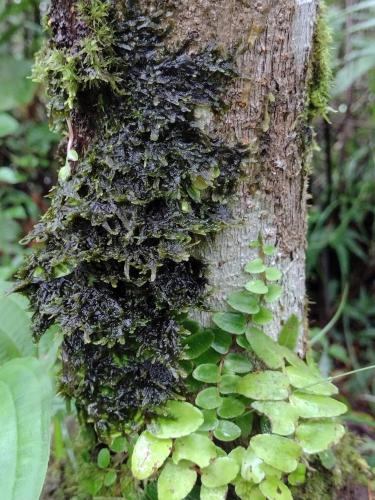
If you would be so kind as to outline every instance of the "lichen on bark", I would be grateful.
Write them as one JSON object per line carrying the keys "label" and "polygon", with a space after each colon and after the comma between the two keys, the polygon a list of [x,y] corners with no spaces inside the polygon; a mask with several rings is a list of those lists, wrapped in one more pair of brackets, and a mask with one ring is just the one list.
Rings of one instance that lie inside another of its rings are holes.
{"label": "lichen on bark", "polygon": [[[146,18],[130,2],[126,11],[117,7],[124,2],[74,2],[68,7],[60,0],[52,3],[49,26],[52,31],[48,46],[42,53],[46,61],[42,74],[46,79],[52,119],[56,124],[67,118],[72,125],[71,142],[78,151],[79,160],[70,162],[71,175],[61,180],[51,194],[51,207],[25,241],[34,244],[34,252],[20,273],[20,287],[31,299],[34,333],[38,339],[52,323],[59,323],[64,334],[62,349],[63,371],[61,389],[69,397],[74,398],[86,421],[94,423],[98,432],[103,433],[113,426],[122,426],[147,414],[181,388],[178,363],[184,332],[177,320],[179,314],[202,303],[206,284],[204,264],[191,256],[192,249],[207,235],[215,233],[231,220],[226,201],[234,190],[240,173],[243,149],[229,145],[203,131],[204,111],[219,115],[226,106],[222,98],[226,87],[236,76],[228,56],[209,45],[196,54],[188,54],[186,41],[172,52],[162,46],[166,31],[160,12]],[[71,34],[61,21],[61,9],[67,9],[80,32]]]}

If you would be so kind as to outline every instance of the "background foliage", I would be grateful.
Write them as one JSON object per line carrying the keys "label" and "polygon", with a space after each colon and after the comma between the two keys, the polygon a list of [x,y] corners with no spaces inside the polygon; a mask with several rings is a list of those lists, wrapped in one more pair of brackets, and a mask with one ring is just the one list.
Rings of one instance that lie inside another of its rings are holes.
{"label": "background foliage", "polygon": [[[332,55],[334,72],[329,120],[317,122],[316,150],[310,187],[312,196],[309,223],[309,244],[307,262],[312,338],[335,317],[328,331],[315,342],[319,355],[319,363],[323,374],[336,374],[375,364],[375,153],[374,149],[375,103],[375,0],[334,0],[329,3],[328,13],[334,39]],[[42,36],[41,19],[46,3],[38,0],[0,1],[0,279],[9,281],[28,249],[17,243],[29,230],[49,205],[45,196],[55,181],[58,167],[54,158],[59,138],[48,130],[42,91],[28,78],[34,53],[39,48]],[[375,380],[372,371],[366,371],[340,381],[340,388],[351,409],[346,417],[348,425],[363,438],[362,450],[369,463],[375,467],[375,421],[373,417],[375,406]],[[62,477],[75,469],[77,461],[71,441],[75,428],[62,402],[56,399],[54,409],[53,458],[45,491],[46,497],[55,495]],[[20,310],[16,300],[1,299],[0,356],[2,364],[12,357],[24,355],[40,355],[27,340],[27,317]],[[12,330],[25,332],[21,351],[9,341]],[[54,345],[53,341],[41,354],[53,360]]]}

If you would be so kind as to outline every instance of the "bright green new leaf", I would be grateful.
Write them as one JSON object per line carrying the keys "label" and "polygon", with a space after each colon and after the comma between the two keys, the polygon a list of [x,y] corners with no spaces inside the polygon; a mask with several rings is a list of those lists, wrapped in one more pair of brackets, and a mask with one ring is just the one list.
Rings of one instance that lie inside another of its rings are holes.
{"label": "bright green new leaf", "polygon": [[203,485],[202,486],[200,492],[200,500],[226,500],[227,496],[228,487],[227,486],[223,486],[215,488],[208,488]]}
{"label": "bright green new leaf", "polygon": [[159,499],[168,500],[183,500],[190,492],[194,487],[197,477],[197,473],[187,464],[181,463],[175,464],[169,460],[164,467],[158,479],[157,487],[158,497]]}
{"label": "bright green new leaf", "polygon": [[301,392],[295,392],[290,397],[290,402],[296,409],[301,417],[306,418],[322,418],[339,416],[347,411],[346,405],[336,400],[329,397],[312,394],[308,394]]}
{"label": "bright green new leaf", "polygon": [[297,466],[299,458],[302,452],[301,447],[294,441],[288,438],[271,434],[259,434],[251,438],[250,443],[251,448],[259,458],[263,459],[268,464],[275,468],[284,472],[289,473],[295,470]]}
{"label": "bright green new leaf", "polygon": [[288,481],[292,486],[296,486],[304,484],[306,479],[306,471],[307,469],[305,464],[299,463],[296,469],[292,473],[288,475]]}
{"label": "bright green new leaf", "polygon": [[239,376],[230,374],[224,374],[220,379],[218,386],[219,392],[223,394],[227,394],[236,393],[237,391],[237,386],[238,382],[242,379]]}
{"label": "bright green new leaf", "polygon": [[265,274],[268,281],[276,281],[280,279],[282,275],[281,271],[278,268],[274,267],[267,267],[265,270]]}
{"label": "bright green new leaf", "polygon": [[295,408],[288,403],[283,401],[255,401],[251,406],[258,412],[266,415],[271,422],[272,430],[273,433],[287,436],[295,432],[295,428],[298,418],[298,414]]}
{"label": "bright green new leaf", "polygon": [[184,350],[183,357],[186,359],[193,359],[197,358],[209,349],[214,339],[214,335],[212,331],[208,329],[206,329],[187,337],[184,341]]}
{"label": "bright green new leaf", "polygon": [[239,313],[224,312],[220,312],[214,314],[212,318],[214,323],[220,328],[225,331],[233,334],[237,335],[244,334],[246,325],[246,320],[244,316]]}
{"label": "bright green new leaf", "polygon": [[216,409],[211,409],[213,410],[202,410],[203,418],[204,416],[204,421],[203,423],[198,430],[201,431],[210,431],[214,430],[217,426],[219,422],[217,418]]}
{"label": "bright green new leaf", "polygon": [[273,477],[269,477],[262,482],[259,486],[260,491],[263,493],[268,500],[293,500],[292,494],[287,486],[281,481]]}
{"label": "bright green new leaf", "polygon": [[157,438],[147,431],[144,431],[139,437],[134,448],[131,460],[131,470],[133,475],[136,479],[143,480],[149,477],[161,467],[166,459],[169,455],[172,449],[172,439],[161,439]]}
{"label": "bright green new leaf", "polygon": [[232,342],[232,336],[229,334],[217,328],[217,329],[214,330],[214,339],[212,343],[212,348],[217,352],[221,354],[225,354],[228,352]]}
{"label": "bright green new leaf", "polygon": [[220,375],[219,368],[216,364],[208,363],[197,366],[192,375],[197,380],[208,383],[217,383],[219,379]]}
{"label": "bright green new leaf", "polygon": [[297,429],[296,433],[296,437],[305,452],[311,454],[322,452],[339,441],[345,433],[345,428],[339,423],[329,420],[319,420],[315,421],[312,421],[300,424]]}
{"label": "bright green new leaf", "polygon": [[274,255],[275,254],[277,249],[276,248],[275,246],[270,244],[265,244],[267,245],[263,245],[263,251],[265,255],[270,256]]}
{"label": "bright green new leaf", "polygon": [[235,353],[229,353],[225,358],[224,362],[224,366],[226,369],[236,373],[248,373],[252,369],[252,365],[249,359],[245,354]]}
{"label": "bright green new leaf", "polygon": [[281,354],[287,361],[290,365],[297,367],[301,367],[302,369],[307,368],[306,364],[296,353],[285,347],[280,345],[279,347],[279,351]]}
{"label": "bright green new leaf", "polygon": [[50,377],[44,364],[36,359],[27,357],[8,361],[0,369],[0,425],[1,429],[0,438],[0,474],[1,500],[35,500],[40,496],[47,468],[50,449],[51,408],[52,390]]}
{"label": "bright green new leaf", "polygon": [[280,285],[276,284],[268,284],[268,291],[266,295],[265,296],[265,300],[269,302],[273,302],[277,300],[282,294],[282,288]]}
{"label": "bright green new leaf", "polygon": [[275,371],[263,371],[265,372],[251,373],[241,378],[237,385],[237,392],[242,395],[255,400],[282,400],[287,398],[289,385],[288,380],[283,373]]}
{"label": "bright green new leaf", "polygon": [[245,448],[241,446],[238,446],[232,450],[229,454],[228,456],[236,461],[240,467],[241,467],[246,450]]}
{"label": "bright green new leaf", "polygon": [[228,420],[220,420],[218,425],[214,431],[215,438],[221,441],[228,442],[233,441],[238,438],[241,434],[241,429],[234,423]]}
{"label": "bright green new leaf", "polygon": [[218,457],[212,464],[206,468],[202,470],[202,474],[201,479],[204,486],[208,488],[216,488],[227,485],[234,480],[238,473],[239,467],[235,460],[229,457]]}
{"label": "bright green new leaf", "polygon": [[206,468],[217,455],[215,444],[206,436],[196,433],[192,433],[191,435],[176,439],[174,451],[172,459],[175,464],[182,460],[187,460],[196,464],[201,468]]}
{"label": "bright green new leaf", "polygon": [[230,306],[236,310],[246,314],[256,314],[259,310],[259,304],[257,300],[253,295],[246,291],[233,292],[233,293],[229,295],[227,301]]}
{"label": "bright green new leaf", "polygon": [[278,339],[278,343],[284,346],[292,351],[296,348],[298,339],[299,333],[300,322],[298,318],[295,314],[292,314],[284,324],[281,329]]}
{"label": "bright green new leaf", "polygon": [[108,448],[102,448],[99,452],[97,458],[97,464],[99,468],[103,468],[104,469],[108,467],[110,463],[110,453]]}
{"label": "bright green new leaf", "polygon": [[255,324],[262,325],[269,323],[273,319],[273,315],[272,311],[267,308],[263,306],[261,306],[259,312],[253,315],[252,320]]}
{"label": "bright green new leaf", "polygon": [[306,364],[304,368],[292,366],[287,367],[285,371],[290,382],[293,387],[300,389],[307,393],[322,395],[330,395],[337,394],[338,390],[336,386],[329,382],[324,380],[315,370],[311,370]]}
{"label": "bright green new leaf", "polygon": [[162,439],[169,438],[175,438],[187,435],[197,430],[202,424],[204,420],[203,416],[200,410],[189,403],[182,401],[170,400],[165,405],[165,414],[153,420],[148,429],[150,433],[157,437]]}
{"label": "bright green new leaf", "polygon": [[264,264],[263,260],[261,258],[257,258],[245,264],[245,272],[255,274],[263,273],[265,271],[266,267]]}
{"label": "bright green new leaf", "polygon": [[253,450],[249,447],[246,451],[244,455],[243,460],[241,467],[241,475],[244,480],[253,482],[254,484],[258,484],[264,479],[265,475],[264,469],[262,471],[261,465],[263,464],[263,460],[257,456]]}
{"label": "bright green new leaf", "polygon": [[220,397],[217,387],[210,387],[199,392],[196,398],[196,404],[200,407],[204,409],[209,409],[207,410],[218,408],[222,403],[224,398]]}
{"label": "bright green new leaf", "polygon": [[251,327],[246,330],[246,337],[255,353],[269,368],[276,369],[284,366],[284,362],[282,353],[278,344],[272,339],[257,328]]}
{"label": "bright green new leaf", "polygon": [[226,419],[230,418],[234,418],[239,416],[243,414],[245,410],[245,405],[239,400],[234,397],[226,397],[220,407],[217,411],[219,417]]}
{"label": "bright green new leaf", "polygon": [[264,295],[268,292],[268,288],[263,281],[259,280],[254,280],[245,284],[245,289],[254,294],[260,295]]}

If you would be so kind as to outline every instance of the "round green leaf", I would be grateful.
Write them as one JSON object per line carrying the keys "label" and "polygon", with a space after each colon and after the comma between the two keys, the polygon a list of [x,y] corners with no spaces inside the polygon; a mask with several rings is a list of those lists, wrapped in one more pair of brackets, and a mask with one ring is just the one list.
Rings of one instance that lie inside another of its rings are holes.
{"label": "round green leaf", "polygon": [[268,288],[263,281],[259,280],[254,280],[245,284],[245,289],[254,294],[261,295],[265,294],[268,292]]}
{"label": "round green leaf", "polygon": [[225,358],[224,363],[224,367],[228,370],[232,371],[236,373],[248,373],[252,369],[252,365],[249,359],[245,354],[233,353],[229,353]]}
{"label": "round green leaf", "polygon": [[228,487],[227,486],[223,486],[215,488],[208,488],[203,485],[201,486],[200,495],[200,500],[226,500],[227,496]]}
{"label": "round green leaf", "polygon": [[229,334],[217,328],[217,329],[214,330],[214,339],[212,343],[212,348],[217,352],[221,354],[225,354],[228,352],[232,342],[232,336]]}
{"label": "round green leaf", "polygon": [[263,460],[257,456],[253,450],[249,447],[246,451],[244,455],[241,467],[241,477],[247,481],[250,481],[256,484],[260,483],[265,477],[265,473],[261,466],[263,464]]}
{"label": "round green leaf", "polygon": [[230,333],[237,335],[243,334],[245,332],[246,322],[245,318],[242,314],[238,313],[224,312],[220,312],[214,314],[212,319],[217,326],[223,330]]}
{"label": "round green leaf", "polygon": [[214,430],[217,426],[219,422],[217,418],[216,409],[211,409],[213,410],[202,410],[202,413],[204,417],[204,421],[203,423],[198,430],[201,431],[210,431]]}
{"label": "round green leaf", "polygon": [[109,448],[102,448],[99,452],[97,458],[97,463],[98,467],[102,468],[106,468],[109,466],[110,462],[110,453],[108,449]]}
{"label": "round green leaf", "polygon": [[296,424],[298,419],[298,414],[295,408],[288,403],[283,401],[279,401],[275,402],[271,401],[255,401],[251,406],[258,412],[266,415],[271,422],[273,434],[288,435],[294,433]]}
{"label": "round green leaf", "polygon": [[284,362],[282,353],[279,345],[272,339],[257,328],[252,327],[247,329],[246,333],[246,337],[255,353],[269,368],[276,369],[284,366]]}
{"label": "round green leaf", "polygon": [[243,313],[248,314],[256,314],[259,310],[259,304],[256,298],[250,293],[246,291],[240,291],[231,293],[227,300],[228,304],[234,309]]}
{"label": "round green leaf", "polygon": [[193,377],[197,380],[208,383],[217,383],[219,379],[220,375],[219,367],[214,364],[211,363],[207,364],[203,364],[198,366],[193,372]]}
{"label": "round green leaf", "polygon": [[121,453],[127,451],[128,449],[128,444],[126,438],[122,436],[117,436],[113,441],[110,447],[111,450],[117,453]]}
{"label": "round green leaf", "polygon": [[264,264],[263,260],[261,258],[257,258],[245,264],[245,272],[255,274],[263,273],[265,271],[266,267]]}
{"label": "round green leaf", "polygon": [[269,477],[264,480],[259,486],[259,488],[263,495],[269,500],[293,500],[292,494],[289,489],[282,481],[277,479],[273,477]]}
{"label": "round green leaf", "polygon": [[206,329],[187,337],[184,341],[184,352],[183,357],[186,359],[193,359],[197,358],[210,348],[214,338],[214,335],[212,331],[208,329]]}
{"label": "round green leaf", "polygon": [[217,412],[220,417],[225,419],[238,417],[244,413],[245,409],[245,405],[239,400],[234,397],[225,397],[222,405],[218,408]]}
{"label": "round green leaf", "polygon": [[265,300],[269,302],[273,302],[280,298],[282,294],[282,288],[280,285],[276,284],[268,284],[268,291],[266,295],[265,296]]}
{"label": "round green leaf", "polygon": [[251,448],[257,456],[273,467],[286,473],[289,473],[295,470],[298,464],[298,460],[302,452],[301,447],[294,441],[285,437],[269,434],[259,434],[251,438],[250,443]]}
{"label": "round green leaf", "polygon": [[134,448],[131,460],[131,469],[133,476],[137,479],[142,480],[146,479],[159,469],[169,455],[172,449],[172,439],[159,439],[155,437],[147,431],[144,431],[139,437]]}
{"label": "round green leaf", "polygon": [[329,397],[304,393],[300,392],[295,392],[290,397],[290,402],[296,409],[299,415],[304,418],[319,418],[334,417],[346,413],[347,409],[346,405]]}
{"label": "round green leaf", "polygon": [[116,482],[117,478],[117,473],[114,471],[108,471],[105,476],[104,479],[104,486],[109,487],[113,485]]}
{"label": "round green leaf", "polygon": [[259,312],[253,315],[252,320],[255,324],[262,325],[269,323],[273,318],[273,313],[269,309],[262,306],[261,305]]}
{"label": "round green leaf", "polygon": [[220,379],[218,386],[220,393],[225,394],[236,393],[237,391],[237,384],[241,379],[239,376],[230,374],[224,374]]}
{"label": "round green leaf", "polygon": [[191,434],[191,435],[180,438],[175,441],[175,447],[172,459],[175,464],[182,460],[187,460],[196,464],[201,468],[206,468],[217,455],[215,444],[206,436],[196,433]]}
{"label": "round green leaf", "polygon": [[237,392],[242,395],[255,400],[282,400],[287,398],[289,385],[288,380],[283,373],[275,371],[263,371],[265,372],[251,373],[241,378],[237,385]]}
{"label": "round green leaf", "polygon": [[200,410],[187,402],[171,400],[165,404],[165,415],[157,418],[152,422],[148,429],[154,436],[162,439],[165,438],[175,438],[187,435],[197,430],[202,424],[204,419]]}
{"label": "round green leaf", "polygon": [[189,464],[177,464],[177,465],[170,461],[168,461],[164,467],[159,477],[157,485],[158,498],[165,500],[182,500],[187,496],[194,487],[197,477],[196,471],[190,468]]}
{"label": "round green leaf", "polygon": [[267,245],[263,245],[263,251],[265,255],[270,256],[274,255],[275,254],[277,249],[276,248],[275,246],[270,244],[265,244]]}
{"label": "round green leaf", "polygon": [[241,434],[241,429],[234,423],[230,421],[226,420],[220,420],[218,425],[216,429],[214,430],[214,434],[215,438],[221,441],[227,442],[232,441],[238,438]]}
{"label": "round green leaf", "polygon": [[285,371],[291,385],[296,388],[301,389],[307,393],[322,395],[331,395],[339,393],[337,387],[329,382],[324,380],[319,374],[312,370],[305,364],[305,368],[292,366],[287,367]]}
{"label": "round green leaf", "polygon": [[345,432],[345,428],[339,423],[328,420],[318,420],[315,421],[304,423],[298,426],[296,433],[296,438],[306,453],[311,454],[322,452],[334,444],[335,444],[341,439]]}
{"label": "round green leaf", "polygon": [[238,446],[232,450],[229,454],[228,456],[236,461],[240,467],[241,467],[244,456],[246,452],[245,448],[241,446]]}
{"label": "round green leaf", "polygon": [[222,404],[223,400],[220,396],[217,387],[212,387],[203,390],[199,392],[196,398],[196,404],[202,408],[207,409],[213,409],[217,408]]}
{"label": "round green leaf", "polygon": [[265,270],[265,274],[268,281],[276,281],[280,279],[282,275],[281,271],[278,268],[274,267],[267,267]]}
{"label": "round green leaf", "polygon": [[229,457],[218,457],[212,464],[206,468],[202,470],[202,474],[201,479],[204,486],[208,488],[215,488],[227,485],[234,480],[238,473],[239,467],[235,460]]}

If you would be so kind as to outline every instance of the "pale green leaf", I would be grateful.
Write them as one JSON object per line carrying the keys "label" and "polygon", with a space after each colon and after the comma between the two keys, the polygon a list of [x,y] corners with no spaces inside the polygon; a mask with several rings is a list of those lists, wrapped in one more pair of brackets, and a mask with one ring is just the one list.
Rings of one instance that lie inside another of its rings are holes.
{"label": "pale green leaf", "polygon": [[227,301],[230,306],[236,310],[246,314],[256,314],[259,310],[259,304],[256,298],[250,293],[246,291],[233,292],[233,293],[229,295]]}
{"label": "pale green leaf", "polygon": [[281,329],[278,339],[278,343],[288,348],[292,351],[296,348],[298,339],[299,333],[300,322],[298,318],[295,314],[292,314],[284,324]]}
{"label": "pale green leaf", "polygon": [[223,402],[221,406],[218,408],[217,412],[220,417],[225,419],[238,417],[243,414],[245,410],[245,406],[243,402],[238,399],[234,397],[226,397]]}
{"label": "pale green leaf", "polygon": [[295,408],[288,403],[283,401],[279,401],[275,402],[271,401],[255,401],[251,406],[258,412],[266,415],[271,422],[272,430],[273,433],[287,436],[294,433],[296,424],[298,419],[298,414]]}
{"label": "pale green leaf", "polygon": [[153,420],[148,429],[150,433],[157,437],[162,439],[167,438],[175,438],[187,435],[197,430],[202,424],[204,420],[201,411],[188,402],[171,400],[165,404],[164,411],[164,415],[156,418]]}
{"label": "pale green leaf", "polygon": [[261,295],[267,294],[268,290],[268,288],[263,281],[259,280],[254,280],[245,284],[245,289],[254,294]]}
{"label": "pale green leaf", "polygon": [[234,423],[228,420],[220,420],[218,425],[213,432],[216,439],[226,442],[234,441],[236,439],[241,435],[241,429]]}
{"label": "pale green leaf", "polygon": [[276,284],[268,284],[268,291],[266,295],[265,296],[265,300],[269,302],[273,302],[280,298],[282,294],[282,288],[280,285]]}
{"label": "pale green leaf", "polygon": [[172,449],[172,439],[161,439],[157,438],[147,431],[144,431],[139,437],[134,448],[131,460],[131,470],[133,475],[136,479],[143,480],[149,477],[161,467],[169,455]]}
{"label": "pale green leaf", "polygon": [[210,387],[199,392],[196,398],[196,404],[202,408],[208,410],[218,408],[222,404],[223,400],[218,391],[217,387]]}
{"label": "pale green leaf", "polygon": [[195,379],[203,382],[210,383],[217,383],[219,380],[220,374],[218,366],[212,363],[208,363],[206,364],[202,364],[196,367],[192,374]]}
{"label": "pale green leaf", "polygon": [[238,393],[251,399],[260,400],[282,400],[288,398],[288,393],[289,383],[287,378],[283,373],[275,371],[263,371],[265,372],[251,373],[241,378],[237,385],[237,391]]}
{"label": "pale green leaf", "polygon": [[306,472],[307,468],[305,464],[299,463],[296,469],[292,473],[288,475],[288,481],[290,485],[294,486],[298,486],[304,484],[306,479]]}
{"label": "pale green leaf", "polygon": [[203,485],[201,486],[200,495],[200,500],[226,500],[227,496],[228,487],[226,485],[224,486],[219,487],[215,488],[208,488]]}
{"label": "pale green leaf", "polygon": [[234,480],[237,475],[239,470],[239,466],[233,458],[227,457],[218,457],[212,464],[206,468],[202,470],[202,474],[201,479],[204,486],[208,488],[215,488],[227,485]]}
{"label": "pale green leaf", "polygon": [[306,418],[322,418],[339,416],[347,411],[346,405],[334,399],[329,397],[311,394],[307,394],[302,392],[295,392],[290,397],[290,402],[296,409],[301,417]]}
{"label": "pale green leaf", "polygon": [[245,453],[243,459],[241,467],[241,475],[244,480],[253,482],[254,484],[258,484],[265,478],[265,473],[260,466],[263,464],[263,460],[258,456],[255,453],[251,448],[248,448]]}
{"label": "pale green leaf", "polygon": [[329,420],[319,420],[315,421],[312,421],[300,424],[297,429],[296,433],[296,437],[305,452],[311,454],[322,452],[339,441],[345,433],[345,428],[339,423]]}
{"label": "pale green leaf", "polygon": [[280,279],[282,275],[281,271],[278,268],[274,267],[267,267],[265,271],[265,274],[268,281],[276,281]]}
{"label": "pale green leaf", "polygon": [[250,443],[251,448],[257,456],[273,467],[286,473],[289,473],[295,470],[297,466],[299,457],[301,456],[302,450],[300,446],[294,441],[288,438],[271,434],[259,434],[251,438]]}
{"label": "pale green leaf", "polygon": [[277,479],[273,477],[269,477],[262,482],[259,486],[260,489],[263,494],[269,500],[293,500],[292,494],[289,489],[282,481]]}
{"label": "pale green leaf", "polygon": [[188,466],[190,465],[182,463],[175,464],[169,460],[164,467],[158,479],[157,487],[158,497],[159,499],[168,500],[183,500],[190,492],[194,487],[197,477],[197,472]]}
{"label": "pale green leaf", "polygon": [[269,368],[276,369],[284,366],[284,362],[282,353],[279,345],[275,341],[265,334],[260,330],[254,327],[246,329],[246,337],[255,353]]}
{"label": "pale green leaf", "polygon": [[248,373],[252,369],[252,365],[249,359],[245,354],[235,353],[229,353],[225,358],[224,362],[224,366],[226,369],[236,373]]}
{"label": "pale green leaf", "polygon": [[218,386],[219,392],[223,394],[227,394],[236,393],[237,391],[237,386],[238,382],[242,379],[239,376],[230,374],[224,374],[220,379]]}
{"label": "pale green leaf", "polygon": [[232,336],[229,334],[217,328],[217,329],[214,330],[214,339],[212,343],[212,348],[217,352],[221,354],[225,354],[228,352],[232,342]]}
{"label": "pale green leaf", "polygon": [[338,390],[336,386],[329,382],[324,380],[316,371],[310,369],[306,364],[304,368],[300,367],[290,366],[286,368],[285,372],[292,386],[308,393],[322,395],[330,395],[337,394]]}
{"label": "pale green leaf", "polygon": [[259,313],[254,314],[252,318],[252,320],[255,324],[262,325],[266,324],[273,320],[273,316],[272,311],[267,308],[263,306],[261,306],[258,312]]}
{"label": "pale green leaf", "polygon": [[266,267],[264,264],[263,260],[261,258],[257,258],[245,264],[245,272],[255,274],[263,273],[265,271]]}
{"label": "pale green leaf", "polygon": [[239,335],[244,333],[246,325],[246,321],[244,316],[239,313],[224,312],[220,312],[214,314],[212,318],[214,323],[220,328],[225,331],[237,335]]}
{"label": "pale green leaf", "polygon": [[215,444],[206,436],[197,433],[193,433],[188,436],[176,439],[173,456],[172,455],[173,462],[177,464],[180,460],[187,460],[196,464],[201,468],[207,467],[210,463],[217,455]]}
{"label": "pale green leaf", "polygon": [[202,410],[203,418],[204,416],[204,421],[198,430],[201,431],[210,431],[214,430],[217,426],[219,422],[217,418],[216,410],[214,409],[210,409],[212,410]]}

